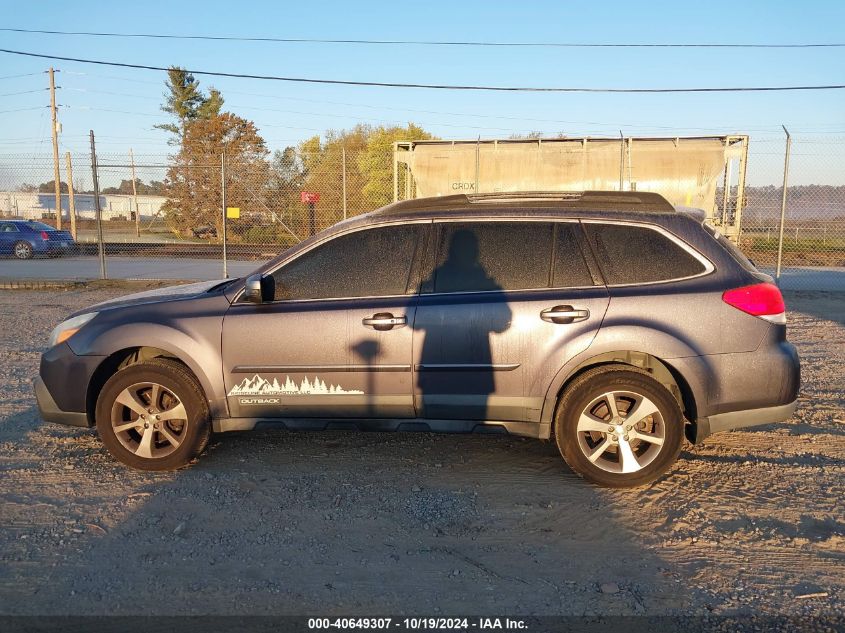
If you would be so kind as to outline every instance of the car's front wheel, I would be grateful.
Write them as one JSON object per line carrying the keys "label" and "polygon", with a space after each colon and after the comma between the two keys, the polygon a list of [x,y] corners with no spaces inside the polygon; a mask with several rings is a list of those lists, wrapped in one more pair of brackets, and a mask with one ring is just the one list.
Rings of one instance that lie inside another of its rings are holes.
{"label": "car's front wheel", "polygon": [[193,374],[182,364],[171,359],[155,359],[126,367],[115,374],[104,385],[96,405],[96,427],[103,444],[116,459],[134,468],[154,471],[173,470],[185,466],[205,448],[210,436],[209,412],[202,390]]}
{"label": "car's front wheel", "polygon": [[586,479],[599,485],[619,488],[640,486],[650,483],[668,470],[678,457],[683,440],[683,417],[678,403],[670,392],[647,372],[631,367],[612,365],[589,370],[574,380],[564,393],[556,412],[555,437],[559,450],[569,466]]}

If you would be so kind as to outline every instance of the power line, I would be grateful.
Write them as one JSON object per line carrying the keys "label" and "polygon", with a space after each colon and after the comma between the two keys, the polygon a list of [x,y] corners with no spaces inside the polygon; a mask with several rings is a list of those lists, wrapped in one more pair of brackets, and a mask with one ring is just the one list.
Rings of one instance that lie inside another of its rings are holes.
{"label": "power line", "polygon": [[26,111],[37,110],[41,110],[49,106],[36,106],[34,107],[22,108],[7,110],[0,111],[0,114],[19,112]]}
{"label": "power line", "polygon": [[1,94],[0,93],[0,97],[5,97],[18,95],[34,93],[38,92],[42,92],[50,88],[40,88],[40,89],[24,91]]}
{"label": "power line", "polygon": [[291,38],[248,36],[223,36],[149,33],[130,33],[46,30],[36,29],[0,28],[0,31],[20,33],[77,36],[195,40],[320,44],[387,45],[442,46],[465,47],[520,47],[587,48],[743,48],[773,49],[782,48],[826,48],[845,47],[845,43],[621,43],[535,42],[471,41],[403,40],[355,39]]}
{"label": "power line", "polygon": [[0,77],[0,80],[10,79],[40,75],[44,74],[44,71],[39,71],[41,72],[28,73],[13,75],[4,76]]}
{"label": "power line", "polygon": [[[588,88],[566,87],[517,87],[470,85],[428,84],[342,80],[264,75],[185,69],[189,74],[302,83],[398,88],[408,88],[471,91],[520,92],[575,93],[703,93],[730,92],[760,92],[845,89],[845,84],[753,87],[639,88]],[[3,53],[55,60],[156,71],[169,71],[165,67],[50,55],[6,49],[0,49]]]}
{"label": "power line", "polygon": [[[494,119],[534,123],[548,123],[558,125],[593,125],[612,128],[617,131],[619,127],[676,130],[697,130],[712,131],[713,127],[696,127],[677,125],[672,126],[638,122],[605,122],[521,117],[475,113],[417,109],[404,107],[394,107],[361,103],[341,102],[323,99],[311,99],[271,94],[226,90],[227,95],[238,95],[326,105],[337,105],[349,107],[363,108],[380,111],[385,110],[406,113],[443,115],[473,118]],[[73,91],[152,100],[159,100],[159,97],[119,92],[76,88],[64,88]],[[72,71],[65,71],[66,74],[103,78],[140,83],[160,85],[161,81],[144,81],[118,76]],[[720,127],[757,131],[781,130],[781,125],[771,125],[762,127],[745,125],[726,125]],[[358,115],[315,112],[304,113],[290,110],[271,110],[285,113],[306,114],[310,116],[319,116],[359,118]],[[235,105],[231,107],[259,109],[254,106],[240,106]],[[394,122],[393,121],[369,118],[370,121]],[[841,122],[825,124],[829,126],[842,126]],[[493,129],[519,131],[512,128],[486,128]],[[422,125],[429,125],[425,122],[418,121]],[[805,132],[810,128],[803,128]]]}

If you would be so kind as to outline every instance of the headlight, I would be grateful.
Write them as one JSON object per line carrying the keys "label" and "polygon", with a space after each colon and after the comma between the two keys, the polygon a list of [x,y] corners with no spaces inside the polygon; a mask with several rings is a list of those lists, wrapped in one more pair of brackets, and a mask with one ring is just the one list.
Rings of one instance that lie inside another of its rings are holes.
{"label": "headlight", "polygon": [[76,316],[61,323],[51,332],[49,339],[49,348],[67,340],[97,315],[97,311]]}

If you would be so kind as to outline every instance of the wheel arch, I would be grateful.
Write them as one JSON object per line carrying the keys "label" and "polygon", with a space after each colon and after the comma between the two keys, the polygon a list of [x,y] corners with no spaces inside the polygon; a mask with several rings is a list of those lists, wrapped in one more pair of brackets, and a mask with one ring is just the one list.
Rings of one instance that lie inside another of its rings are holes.
{"label": "wheel arch", "polygon": [[204,382],[205,377],[202,373],[198,373],[193,367],[176,353],[170,350],[153,346],[132,346],[120,349],[106,356],[95,370],[89,382],[86,397],[86,409],[89,425],[93,426],[97,400],[105,384],[112,376],[123,368],[155,358],[167,358],[177,361],[187,369],[196,378],[208,400],[208,387]]}
{"label": "wheel arch", "polygon": [[542,433],[540,437],[547,438],[552,436],[556,409],[564,393],[571,383],[587,371],[596,367],[616,365],[621,369],[631,367],[646,371],[669,391],[677,401],[684,417],[689,421],[695,421],[699,413],[694,390],[680,370],[671,363],[650,353],[632,350],[617,350],[599,353],[568,368],[563,368],[556,378],[547,395],[541,416]]}

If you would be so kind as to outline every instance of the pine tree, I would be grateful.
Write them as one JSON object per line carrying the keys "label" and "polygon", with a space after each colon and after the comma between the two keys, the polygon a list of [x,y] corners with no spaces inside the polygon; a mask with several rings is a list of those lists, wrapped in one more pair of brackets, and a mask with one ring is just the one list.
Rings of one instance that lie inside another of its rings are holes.
{"label": "pine tree", "polygon": [[191,122],[202,119],[210,119],[220,114],[224,101],[220,91],[210,87],[208,96],[204,94],[200,88],[199,82],[193,75],[183,68],[173,66],[168,71],[168,76],[165,84],[167,91],[164,96],[166,100],[161,109],[176,118],[176,123],[156,124],[155,128],[171,132],[175,137],[171,142],[178,145],[185,136],[186,129]]}

